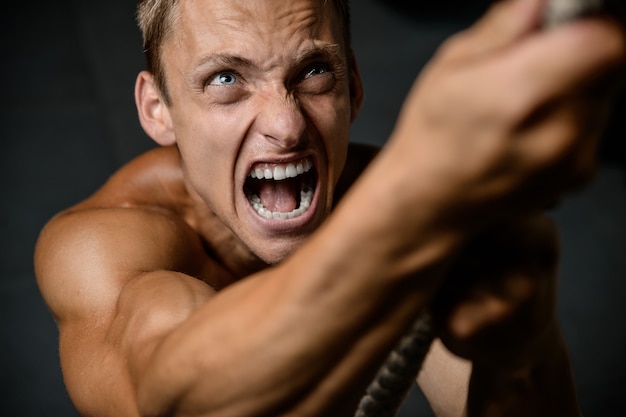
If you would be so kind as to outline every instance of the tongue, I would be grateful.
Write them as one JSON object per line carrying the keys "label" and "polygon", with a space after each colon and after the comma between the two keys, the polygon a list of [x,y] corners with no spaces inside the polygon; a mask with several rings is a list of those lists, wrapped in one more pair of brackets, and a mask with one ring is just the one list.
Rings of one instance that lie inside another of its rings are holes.
{"label": "tongue", "polygon": [[273,212],[278,212],[287,213],[296,210],[297,206],[295,183],[293,181],[285,180],[283,181],[260,181],[260,186],[258,192],[262,205],[267,209]]}

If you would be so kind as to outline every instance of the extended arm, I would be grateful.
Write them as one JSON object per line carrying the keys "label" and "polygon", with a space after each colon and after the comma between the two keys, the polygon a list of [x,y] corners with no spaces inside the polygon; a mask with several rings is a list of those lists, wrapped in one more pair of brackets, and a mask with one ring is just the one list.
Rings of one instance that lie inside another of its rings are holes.
{"label": "extended arm", "polygon": [[[80,211],[59,217],[46,228],[38,248],[38,276],[44,296],[55,313],[60,326],[62,363],[68,388],[77,407],[87,415],[160,415],[171,411],[179,415],[253,415],[305,410],[321,415],[330,415],[343,407],[352,408],[377,365],[377,361],[400,334],[426,296],[422,289],[432,287],[434,272],[424,267],[423,281],[405,282],[401,267],[384,273],[373,259],[384,254],[383,247],[370,248],[369,239],[350,240],[349,226],[336,237],[330,227],[325,239],[317,238],[288,262],[234,284],[216,294],[200,279],[208,268],[192,259],[202,259],[202,252],[188,227],[171,215],[132,208],[110,209]],[[354,263],[347,250],[365,253],[364,262]],[[426,257],[425,265],[436,265],[437,257]]]}

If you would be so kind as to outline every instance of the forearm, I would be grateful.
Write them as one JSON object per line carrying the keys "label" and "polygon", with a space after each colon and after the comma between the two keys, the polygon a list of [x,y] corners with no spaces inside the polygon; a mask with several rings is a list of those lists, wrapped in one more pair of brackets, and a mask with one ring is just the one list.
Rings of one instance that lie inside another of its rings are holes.
{"label": "forearm", "polygon": [[296,253],[282,264],[245,279],[221,291],[203,305],[160,344],[141,380],[139,401],[150,410],[167,409],[174,403],[180,411],[203,410],[241,416],[265,410],[276,415],[285,406],[319,415],[341,407],[354,407],[386,354],[431,296],[442,276],[446,260],[456,248],[442,231],[440,240],[432,223],[425,221],[421,228],[433,238],[418,240],[420,226],[414,222],[411,231],[406,225],[406,217],[379,211],[376,206],[366,211],[367,199],[374,198],[374,188],[363,185],[347,198],[320,231]]}
{"label": "forearm", "polygon": [[[343,407],[351,412],[384,357],[422,302],[423,296],[417,291],[389,291],[387,302],[371,302],[366,295],[361,301],[345,299],[339,294],[322,296],[317,304],[302,303],[306,299],[298,298],[292,303],[287,300],[292,294],[291,289],[273,285],[262,280],[272,281],[273,277],[269,274],[253,278],[255,285],[237,285],[216,296],[199,309],[175,331],[166,337],[146,364],[138,384],[140,407],[150,415],[158,415],[165,410],[175,410],[174,415],[210,415],[238,416],[255,415],[260,412],[275,415],[290,411],[299,414],[326,415]],[[262,303],[252,303],[250,298],[268,300]],[[275,295],[271,299],[264,296],[266,289]]]}
{"label": "forearm", "polygon": [[560,332],[555,326],[543,341],[540,352],[533,363],[513,369],[496,369],[489,366],[474,365],[470,382],[467,410],[467,417],[518,417],[580,417],[573,376],[566,347]]}

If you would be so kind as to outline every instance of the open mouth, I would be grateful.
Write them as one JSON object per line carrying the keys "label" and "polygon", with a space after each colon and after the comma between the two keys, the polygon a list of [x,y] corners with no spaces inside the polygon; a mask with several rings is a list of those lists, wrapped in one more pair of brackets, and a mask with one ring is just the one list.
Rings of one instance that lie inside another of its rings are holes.
{"label": "open mouth", "polygon": [[317,178],[314,166],[310,158],[305,158],[298,161],[286,163],[257,163],[252,166],[244,186],[244,191],[250,204],[259,215],[268,219],[283,220],[292,219],[305,213],[310,207],[314,194]]}

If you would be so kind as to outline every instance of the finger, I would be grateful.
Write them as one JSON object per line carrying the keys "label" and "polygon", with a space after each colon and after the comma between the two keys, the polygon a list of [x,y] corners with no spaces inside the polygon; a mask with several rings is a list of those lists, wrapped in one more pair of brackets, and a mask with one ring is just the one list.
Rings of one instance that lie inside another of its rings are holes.
{"label": "finger", "polygon": [[539,213],[521,218],[517,222],[503,224],[484,234],[475,238],[472,242],[460,255],[433,303],[433,311],[443,328],[447,328],[456,337],[465,338],[490,325],[504,320],[512,313],[536,297],[542,297],[551,292],[551,287],[544,278],[554,275],[558,257],[557,236],[556,227],[553,221],[545,215]]}
{"label": "finger", "polygon": [[511,314],[515,307],[509,302],[500,297],[489,294],[483,294],[457,306],[448,318],[448,328],[450,333],[457,339],[466,340],[488,327],[501,322]]}
{"label": "finger", "polygon": [[555,193],[559,195],[579,188],[591,179],[597,168],[599,143],[603,135],[609,113],[609,103],[606,99],[591,100],[581,97],[577,97],[566,100],[535,116],[531,124],[517,139],[512,145],[518,161],[525,166],[519,167],[531,175],[543,178],[541,182],[534,185],[542,187],[529,190],[532,198],[539,198],[543,192],[550,198]]}
{"label": "finger", "polygon": [[626,56],[626,41],[623,29],[613,21],[606,19],[589,19],[575,22],[549,31],[539,32],[527,38],[516,47],[503,52],[501,58],[494,63],[493,74],[502,74],[493,78],[491,88],[498,89],[515,89],[515,98],[511,100],[520,105],[520,114],[528,113],[528,110],[538,108],[548,103],[576,93],[617,74],[623,77],[623,67]]}
{"label": "finger", "polygon": [[507,0],[498,2],[491,6],[484,16],[468,29],[452,37],[444,43],[440,51],[439,57],[444,60],[456,60],[475,59],[506,46],[538,27],[541,21],[542,10],[545,5],[546,0]]}

